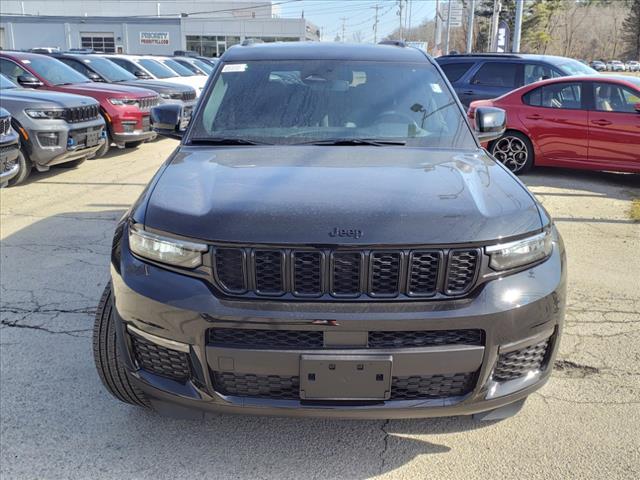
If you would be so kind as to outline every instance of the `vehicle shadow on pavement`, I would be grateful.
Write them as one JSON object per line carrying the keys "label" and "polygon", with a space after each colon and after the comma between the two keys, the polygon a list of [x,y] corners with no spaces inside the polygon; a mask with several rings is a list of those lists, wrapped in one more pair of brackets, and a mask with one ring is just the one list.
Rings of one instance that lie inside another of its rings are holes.
{"label": "vehicle shadow on pavement", "polygon": [[[590,197],[604,197],[627,200],[634,196],[640,195],[640,174],[607,172],[569,169],[546,167],[538,167],[519,178],[535,193],[538,192],[538,188],[544,189],[544,196],[573,197],[585,197],[585,202]],[[555,192],[548,190],[552,188],[577,190],[575,192]]]}
{"label": "vehicle shadow on pavement", "polygon": [[8,477],[59,478],[192,478],[196,474],[202,478],[365,479],[403,467],[418,456],[444,454],[452,449],[434,439],[440,434],[473,430],[491,426],[493,422],[477,422],[468,417],[384,421],[311,419],[228,415],[214,415],[202,421],[180,420],[162,417],[156,413],[120,403],[109,395],[101,385],[93,364],[91,339],[94,311],[108,276],[111,238],[115,224],[124,211],[118,203],[89,205],[107,210],[61,213],[35,222],[7,236],[2,242],[2,398],[3,438],[0,456]]}

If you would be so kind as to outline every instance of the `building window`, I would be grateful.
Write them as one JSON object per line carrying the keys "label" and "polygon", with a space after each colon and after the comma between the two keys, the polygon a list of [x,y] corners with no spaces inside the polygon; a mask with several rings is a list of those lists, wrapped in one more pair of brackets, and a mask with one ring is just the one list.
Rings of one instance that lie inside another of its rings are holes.
{"label": "building window", "polygon": [[103,32],[93,33],[81,32],[81,48],[89,48],[99,52],[110,53],[115,53],[115,47],[114,34],[109,32]]}
{"label": "building window", "polygon": [[192,35],[186,35],[186,42],[187,50],[197,51],[200,55],[208,57],[218,57],[222,55],[226,49],[236,44],[240,43],[240,37],[236,36],[214,36]]}

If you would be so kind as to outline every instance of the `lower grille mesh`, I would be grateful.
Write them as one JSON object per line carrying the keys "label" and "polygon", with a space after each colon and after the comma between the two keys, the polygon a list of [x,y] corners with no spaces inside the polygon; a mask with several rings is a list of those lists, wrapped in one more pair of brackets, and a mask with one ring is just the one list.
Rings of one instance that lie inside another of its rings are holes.
{"label": "lower grille mesh", "polygon": [[323,348],[323,331],[277,330],[237,329],[227,328],[214,328],[209,330],[209,344],[227,347],[262,348],[296,349]]}
{"label": "lower grille mesh", "polygon": [[134,355],[140,367],[150,372],[173,379],[183,381],[190,377],[190,369],[188,357],[186,353],[165,348],[144,339],[135,335],[131,336]]}
{"label": "lower grille mesh", "polygon": [[521,377],[525,375],[530,371],[542,369],[546,354],[549,340],[547,340],[525,348],[504,354],[499,355],[498,361],[494,370],[493,379],[500,381],[506,381]]}
{"label": "lower grille mesh", "polygon": [[299,399],[299,377],[295,376],[262,375],[248,374],[237,374],[229,372],[214,372],[214,382],[216,390],[222,394],[227,395],[250,397],[280,399]]}
{"label": "lower grille mesh", "polygon": [[[213,372],[215,388],[220,394],[244,397],[299,400],[299,377],[295,376],[262,375],[250,374],[238,374],[230,372]],[[476,376],[475,372],[465,373],[419,376],[393,377],[390,400],[410,400],[444,398],[465,395],[473,389]]]}
{"label": "lower grille mesh", "polygon": [[397,348],[418,347],[452,345],[483,345],[482,330],[470,329],[464,330],[422,331],[370,331],[368,335],[368,344],[370,348]]}
{"label": "lower grille mesh", "polygon": [[473,389],[475,378],[475,373],[458,373],[454,374],[448,374],[421,376],[405,376],[392,378],[391,398],[397,400],[403,400],[443,398],[464,395],[468,393]]}

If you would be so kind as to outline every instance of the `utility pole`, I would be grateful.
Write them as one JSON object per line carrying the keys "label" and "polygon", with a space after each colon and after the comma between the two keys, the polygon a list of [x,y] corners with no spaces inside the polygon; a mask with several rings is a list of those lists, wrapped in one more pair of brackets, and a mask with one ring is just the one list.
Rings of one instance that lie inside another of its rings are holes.
{"label": "utility pole", "polygon": [[497,50],[497,46],[496,42],[497,38],[497,33],[499,22],[499,18],[501,10],[502,5],[501,4],[501,0],[494,0],[494,7],[493,11],[491,32],[490,43],[490,52],[494,52]]}
{"label": "utility pole", "polygon": [[474,24],[475,4],[475,0],[470,0],[468,14],[467,36],[466,53],[471,53],[473,48],[473,30]]}
{"label": "utility pole", "polygon": [[341,42],[345,43],[345,23],[347,19],[346,17],[341,17],[342,24],[341,31],[342,29]]}
{"label": "utility pole", "polygon": [[440,7],[439,0],[436,0],[436,8],[435,19],[436,23],[435,30],[434,46],[433,55],[438,55],[439,54],[438,50],[441,43],[442,31],[442,18],[440,14]]}
{"label": "utility pole", "polygon": [[447,16],[446,33],[446,37],[445,44],[444,53],[446,56],[449,52],[450,34],[450,30],[452,6],[452,1],[450,0],[448,2],[448,12]]}
{"label": "utility pole", "polygon": [[405,13],[406,23],[408,23],[407,32],[410,32],[411,28],[412,7],[412,1],[410,0],[406,0],[408,4],[407,7],[407,11],[408,15],[406,14]]}
{"label": "utility pole", "polygon": [[403,0],[398,0],[399,12],[398,10],[399,20],[399,40],[402,41],[403,39],[403,29],[402,18]]}
{"label": "utility pole", "polygon": [[375,17],[373,29],[374,35],[374,44],[377,44],[377,39],[378,19],[378,12],[380,7],[377,3],[374,7],[369,7],[375,9]]}
{"label": "utility pole", "polygon": [[512,46],[512,52],[519,53],[520,51],[521,38],[522,26],[523,14],[524,0],[516,0],[516,10],[515,19],[514,34]]}

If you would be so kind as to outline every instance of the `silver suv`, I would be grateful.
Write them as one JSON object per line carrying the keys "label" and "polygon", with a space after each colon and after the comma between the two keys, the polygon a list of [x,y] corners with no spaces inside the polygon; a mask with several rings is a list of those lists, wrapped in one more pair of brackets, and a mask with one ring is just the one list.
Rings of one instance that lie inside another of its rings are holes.
{"label": "silver suv", "polygon": [[39,171],[46,171],[53,165],[62,165],[68,167],[74,167],[94,156],[106,140],[105,125],[98,102],[92,98],[64,93],[36,91],[19,87],[4,76],[0,74],[0,87],[3,107],[10,112],[19,133],[22,148],[18,156],[19,172],[9,181],[9,185],[17,185],[25,180],[34,166]]}

